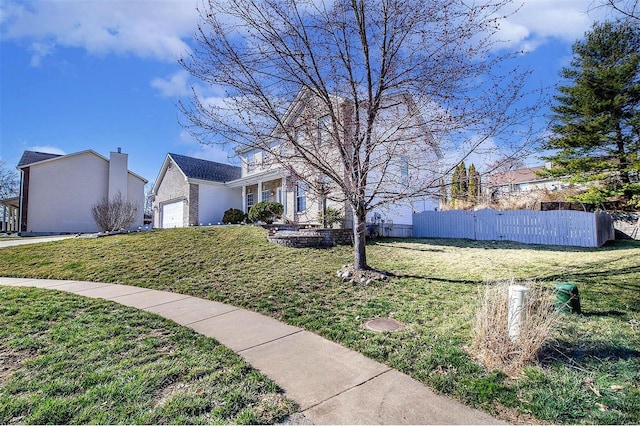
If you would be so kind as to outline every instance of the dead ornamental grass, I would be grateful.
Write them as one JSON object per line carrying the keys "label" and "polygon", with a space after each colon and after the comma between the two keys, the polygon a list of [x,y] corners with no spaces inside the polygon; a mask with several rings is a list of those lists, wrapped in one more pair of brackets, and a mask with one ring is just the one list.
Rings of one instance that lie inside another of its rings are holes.
{"label": "dead ornamental grass", "polygon": [[[537,361],[537,357],[544,344],[550,340],[559,317],[554,306],[554,296],[550,290],[535,282],[517,283],[512,279],[509,281],[487,286],[480,295],[477,314],[473,330],[473,341],[470,349],[472,356],[488,370],[497,369],[512,377],[519,376],[523,368],[533,364]],[[523,320],[520,326],[520,334],[518,338],[512,341],[509,336],[508,329],[508,287],[515,284],[525,286],[529,288],[523,311]]]}

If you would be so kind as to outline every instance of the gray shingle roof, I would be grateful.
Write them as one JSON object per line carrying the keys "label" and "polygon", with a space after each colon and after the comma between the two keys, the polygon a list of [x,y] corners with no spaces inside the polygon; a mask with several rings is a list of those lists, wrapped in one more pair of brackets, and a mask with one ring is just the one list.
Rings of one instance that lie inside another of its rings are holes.
{"label": "gray shingle roof", "polygon": [[27,165],[46,160],[62,156],[58,154],[45,153],[33,151],[24,151],[24,152],[19,162],[17,167],[19,168]]}
{"label": "gray shingle roof", "polygon": [[229,165],[211,161],[181,155],[177,154],[169,153],[169,155],[188,178],[219,182],[225,182],[237,179],[241,177],[241,167]]}

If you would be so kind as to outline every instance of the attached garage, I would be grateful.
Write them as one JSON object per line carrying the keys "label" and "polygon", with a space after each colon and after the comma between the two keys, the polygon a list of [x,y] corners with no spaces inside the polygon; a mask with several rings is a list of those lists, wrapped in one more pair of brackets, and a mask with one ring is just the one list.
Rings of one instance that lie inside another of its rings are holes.
{"label": "attached garage", "polygon": [[167,203],[162,206],[162,221],[161,228],[171,228],[184,227],[184,201],[179,201],[177,202]]}
{"label": "attached garage", "polygon": [[240,187],[230,187],[226,183],[239,179],[241,175],[241,167],[228,165],[200,159],[174,154],[167,154],[165,160],[151,192],[153,200],[153,228],[169,228],[215,224],[221,222],[225,211],[230,208],[242,208],[242,195]]}

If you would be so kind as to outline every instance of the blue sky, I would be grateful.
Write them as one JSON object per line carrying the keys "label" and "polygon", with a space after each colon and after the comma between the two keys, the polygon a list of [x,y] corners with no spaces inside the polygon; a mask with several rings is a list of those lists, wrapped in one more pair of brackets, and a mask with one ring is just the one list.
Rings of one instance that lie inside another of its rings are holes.
{"label": "blue sky", "polygon": [[[25,149],[66,154],[91,149],[105,156],[119,147],[129,155],[129,169],[154,182],[167,151],[224,162],[228,161],[226,152],[216,147],[203,147],[189,137],[179,124],[176,102],[179,96],[188,96],[188,77],[176,61],[179,56],[189,52],[197,23],[196,0],[63,0],[23,1],[1,0],[0,8],[0,159],[15,166]],[[522,65],[534,70],[531,80],[532,85],[555,85],[561,67],[569,62],[573,42],[582,37],[594,21],[608,17],[605,9],[589,10],[596,0],[524,0],[524,4],[517,13],[503,22],[501,40],[508,40],[510,47],[529,52],[521,57]]]}

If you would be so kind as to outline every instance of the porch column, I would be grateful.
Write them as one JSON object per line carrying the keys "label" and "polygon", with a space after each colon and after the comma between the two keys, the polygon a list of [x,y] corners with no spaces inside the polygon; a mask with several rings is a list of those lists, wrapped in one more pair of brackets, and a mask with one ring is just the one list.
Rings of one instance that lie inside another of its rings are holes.
{"label": "porch column", "polygon": [[257,201],[259,202],[263,201],[262,198],[262,181],[258,181],[257,186],[258,184],[257,190],[258,194],[257,195]]}
{"label": "porch column", "polygon": [[281,200],[283,207],[283,216],[286,217],[287,215],[287,197],[286,180],[286,176],[281,177],[281,195],[282,199]]}
{"label": "porch column", "polygon": [[6,205],[2,205],[2,214],[1,231],[4,232],[7,230],[7,207]]}
{"label": "porch column", "polygon": [[247,213],[247,200],[246,185],[243,185],[242,188],[242,211],[245,213]]}

